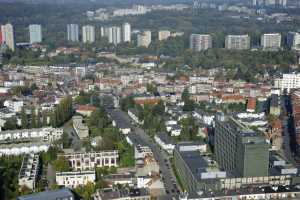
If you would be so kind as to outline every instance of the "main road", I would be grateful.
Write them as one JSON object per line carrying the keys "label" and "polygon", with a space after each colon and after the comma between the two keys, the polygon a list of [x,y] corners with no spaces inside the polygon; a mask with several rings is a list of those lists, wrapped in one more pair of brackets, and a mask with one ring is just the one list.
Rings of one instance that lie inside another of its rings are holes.
{"label": "main road", "polygon": [[171,164],[169,159],[169,155],[163,150],[161,150],[159,146],[154,142],[152,138],[147,135],[143,129],[139,127],[135,124],[134,123],[127,114],[119,109],[116,109],[115,112],[118,112],[119,116],[123,117],[123,122],[129,124],[127,125],[131,127],[131,132],[128,136],[135,146],[136,145],[145,145],[150,147],[159,165],[162,178],[165,187],[166,195],[160,197],[159,199],[163,200],[167,200],[178,199],[179,194],[180,192],[180,188],[176,182],[176,178],[173,172]]}

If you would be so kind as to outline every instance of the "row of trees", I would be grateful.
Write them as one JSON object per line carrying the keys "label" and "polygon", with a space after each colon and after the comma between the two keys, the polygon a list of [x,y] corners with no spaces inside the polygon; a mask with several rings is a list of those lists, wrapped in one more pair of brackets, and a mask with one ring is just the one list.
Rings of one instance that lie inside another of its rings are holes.
{"label": "row of trees", "polygon": [[55,108],[55,110],[50,113],[50,123],[52,127],[58,127],[62,125],[71,118],[74,112],[73,109],[73,104],[72,97],[70,96],[66,96],[68,97],[63,98],[60,102]]}

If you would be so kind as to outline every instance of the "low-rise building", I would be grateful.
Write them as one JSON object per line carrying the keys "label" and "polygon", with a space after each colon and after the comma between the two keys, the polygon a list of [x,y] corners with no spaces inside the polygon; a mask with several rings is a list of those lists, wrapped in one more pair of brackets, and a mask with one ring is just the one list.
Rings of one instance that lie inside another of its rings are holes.
{"label": "low-rise building", "polygon": [[125,189],[119,189],[105,188],[107,189],[97,190],[97,191],[93,196],[94,200],[149,200],[151,199],[150,194],[148,190],[143,188],[139,189],[135,188]]}
{"label": "low-rise building", "polygon": [[28,154],[30,155],[25,155],[23,159],[21,168],[19,173],[18,182],[19,186],[25,186],[30,189],[32,190],[35,189],[36,185],[36,183],[39,171],[39,155],[37,154]]}
{"label": "low-rise building", "polygon": [[142,125],[144,122],[140,120],[138,116],[140,116],[138,114],[138,110],[136,109],[128,109],[128,114],[134,122],[140,125]]}
{"label": "low-rise building", "polygon": [[56,181],[57,185],[62,186],[64,186],[70,188],[76,188],[76,187],[85,185],[89,182],[90,182],[94,183],[96,179],[95,171],[94,170],[92,171],[79,171],[61,172],[57,172],[56,175]]}
{"label": "low-rise building", "polygon": [[75,200],[75,195],[67,188],[61,188],[63,189],[54,190],[50,190],[42,192],[26,195],[18,197],[17,200],[54,200]]}
{"label": "low-rise building", "polygon": [[76,112],[84,116],[88,116],[89,117],[93,111],[94,112],[96,109],[96,107],[91,105],[79,105],[77,109],[76,108]]}
{"label": "low-rise building", "polygon": [[69,162],[72,168],[77,171],[90,170],[96,169],[94,168],[97,167],[118,167],[118,161],[119,155],[117,149],[113,151],[92,152],[86,153],[80,153],[80,152],[65,154],[59,154],[58,157],[65,157]]}
{"label": "low-rise building", "polygon": [[159,144],[159,145],[162,149],[166,151],[170,154],[173,154],[173,151],[175,147],[175,145],[173,141],[171,139],[167,134],[168,133],[159,133],[155,135],[154,139],[157,144]]}
{"label": "low-rise building", "polygon": [[40,139],[40,141],[47,141],[52,142],[60,139],[63,133],[63,129],[59,128],[46,127],[44,128],[22,129],[18,130],[9,130],[0,132],[0,141],[6,141],[4,142],[13,141],[32,140],[36,139]]}
{"label": "low-rise building", "polygon": [[76,133],[80,139],[84,139],[88,137],[89,135],[89,130],[87,126],[83,123],[83,117],[81,116],[73,116],[72,119],[73,123],[73,127]]}

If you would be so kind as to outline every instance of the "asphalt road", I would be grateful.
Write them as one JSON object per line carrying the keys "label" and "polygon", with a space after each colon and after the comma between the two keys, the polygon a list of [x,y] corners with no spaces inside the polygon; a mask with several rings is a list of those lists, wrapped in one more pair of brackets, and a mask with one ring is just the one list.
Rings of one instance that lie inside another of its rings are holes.
{"label": "asphalt road", "polygon": [[124,112],[120,110],[117,110],[124,120],[123,121],[127,123],[131,127],[132,131],[129,135],[129,137],[135,146],[136,145],[146,145],[150,147],[153,153],[155,158],[159,164],[162,178],[166,191],[166,195],[160,197],[159,199],[164,200],[174,199],[178,199],[180,188],[178,185],[170,163],[169,156],[165,151],[161,150],[159,146],[145,133],[145,131],[133,123],[131,121],[130,117]]}

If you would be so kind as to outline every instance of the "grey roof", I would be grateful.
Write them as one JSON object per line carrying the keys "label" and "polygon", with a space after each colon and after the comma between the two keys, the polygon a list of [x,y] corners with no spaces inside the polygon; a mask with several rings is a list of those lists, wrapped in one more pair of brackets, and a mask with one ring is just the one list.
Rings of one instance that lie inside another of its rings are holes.
{"label": "grey roof", "polygon": [[184,161],[195,178],[199,181],[201,180],[201,174],[202,172],[206,172],[206,169],[208,166],[207,162],[202,157],[197,151],[181,151],[179,152],[181,157]]}
{"label": "grey roof", "polygon": [[127,121],[124,117],[122,112],[117,110],[108,110],[108,112],[113,121],[115,121],[117,127],[121,129],[130,128],[131,128],[131,124],[127,122]]}
{"label": "grey roof", "polygon": [[74,195],[69,189],[65,188],[61,189],[53,191],[46,191],[34,194],[26,195],[18,197],[17,200],[55,200],[64,198],[68,198],[72,197],[74,200]]}
{"label": "grey roof", "polygon": [[160,140],[164,142],[166,144],[175,144],[172,138],[166,133],[159,133],[155,135],[159,138],[160,138]]}

